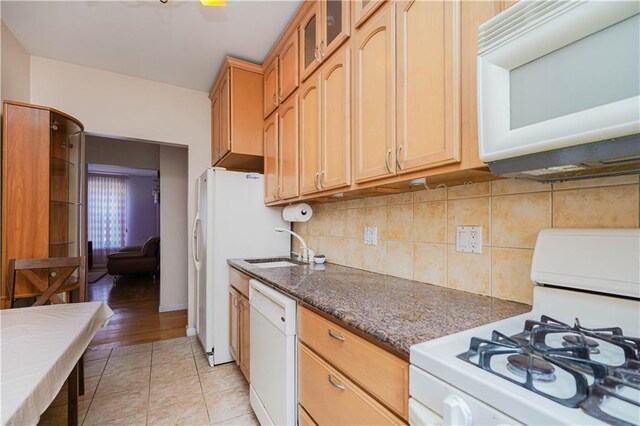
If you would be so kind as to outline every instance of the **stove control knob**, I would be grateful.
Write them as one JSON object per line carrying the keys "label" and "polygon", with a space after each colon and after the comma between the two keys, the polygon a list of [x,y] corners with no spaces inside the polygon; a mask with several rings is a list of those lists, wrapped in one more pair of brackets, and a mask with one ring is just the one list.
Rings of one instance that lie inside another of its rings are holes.
{"label": "stove control knob", "polygon": [[448,395],[443,402],[443,425],[460,426],[472,426],[472,413],[467,403],[459,395]]}

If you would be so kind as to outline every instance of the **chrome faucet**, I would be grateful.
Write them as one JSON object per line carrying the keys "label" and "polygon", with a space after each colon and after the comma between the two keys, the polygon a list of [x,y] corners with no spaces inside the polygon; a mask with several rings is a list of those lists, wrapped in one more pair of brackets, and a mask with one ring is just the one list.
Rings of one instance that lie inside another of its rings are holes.
{"label": "chrome faucet", "polygon": [[308,263],[312,263],[314,258],[315,253],[307,246],[305,241],[301,236],[294,232],[284,228],[275,228],[275,232],[286,232],[290,234],[299,240],[302,246],[302,251],[298,256],[298,260],[304,262]]}

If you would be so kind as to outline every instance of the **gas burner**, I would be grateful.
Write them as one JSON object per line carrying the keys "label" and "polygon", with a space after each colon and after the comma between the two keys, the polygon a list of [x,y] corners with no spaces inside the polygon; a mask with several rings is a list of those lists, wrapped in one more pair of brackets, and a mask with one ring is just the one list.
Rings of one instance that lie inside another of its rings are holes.
{"label": "gas burner", "polygon": [[599,343],[595,340],[588,338],[583,335],[579,334],[580,335],[567,335],[563,336],[564,343],[562,343],[564,347],[571,347],[582,346],[586,345],[589,349],[589,354],[599,354],[600,350],[598,349]]}
{"label": "gas burner", "polygon": [[552,364],[542,359],[532,355],[518,354],[508,355],[507,361],[508,359],[507,369],[519,377],[527,379],[527,372],[530,372],[532,377],[533,381],[549,383],[556,381],[555,369]]}

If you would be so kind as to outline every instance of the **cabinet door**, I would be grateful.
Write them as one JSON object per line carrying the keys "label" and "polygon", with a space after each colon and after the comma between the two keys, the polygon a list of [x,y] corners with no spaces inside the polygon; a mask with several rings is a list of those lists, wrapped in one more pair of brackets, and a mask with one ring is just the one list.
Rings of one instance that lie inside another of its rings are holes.
{"label": "cabinet door", "polygon": [[242,295],[239,299],[240,313],[240,368],[246,379],[249,380],[250,374],[250,307],[248,299]]}
{"label": "cabinet door", "polygon": [[264,144],[264,171],[265,193],[265,204],[277,200],[278,182],[278,120],[279,114],[276,112],[265,121],[263,134]]}
{"label": "cabinet door", "polygon": [[278,199],[285,199],[292,198],[299,195],[298,177],[299,179],[298,160],[298,95],[295,94],[282,104],[279,109],[279,125],[278,123],[279,145],[278,160],[279,178]]}
{"label": "cabinet door", "polygon": [[299,81],[299,53],[298,32],[296,28],[290,36],[278,56],[279,64],[279,94],[278,98],[279,102],[284,101],[298,87]]}
{"label": "cabinet door", "polygon": [[320,4],[321,10],[321,30],[320,55],[323,60],[331,55],[350,35],[351,30],[350,13],[350,1],[346,0],[321,0]]}
{"label": "cabinet door", "polygon": [[320,55],[320,14],[319,1],[311,7],[303,18],[300,25],[300,50],[301,54],[300,63],[300,74],[303,81],[317,68],[321,60]]}
{"label": "cabinet door", "polygon": [[386,0],[352,0],[353,7],[354,23],[354,28],[360,27]]}
{"label": "cabinet door", "polygon": [[211,147],[212,165],[215,165],[220,158],[220,130],[221,126],[220,105],[220,101],[219,90],[214,95],[212,99],[211,110]]}
{"label": "cabinet door", "polygon": [[278,67],[279,61],[277,57],[264,69],[263,79],[264,83],[264,96],[263,100],[264,108],[264,117],[266,118],[278,107]]}
{"label": "cabinet door", "polygon": [[350,85],[350,48],[343,49],[322,66],[321,73],[322,102],[321,139],[322,167],[319,180],[320,186],[324,189],[329,189],[349,185],[351,180],[350,165],[351,140]]}
{"label": "cabinet door", "polygon": [[233,287],[229,287],[229,350],[237,365],[239,362],[239,353],[240,345],[239,327],[240,315],[239,317],[240,298],[239,294]]}
{"label": "cabinet door", "polygon": [[222,158],[231,150],[231,137],[232,139],[231,130],[231,108],[230,85],[231,83],[229,70],[226,71],[226,76],[221,82],[219,91],[220,95],[220,142],[219,157]]}
{"label": "cabinet door", "polygon": [[355,145],[355,177],[357,182],[367,181],[395,174],[395,63],[394,8],[387,5],[370,19],[354,36],[354,104]]}
{"label": "cabinet door", "polygon": [[305,195],[317,192],[321,189],[318,181],[321,168],[320,159],[320,134],[321,118],[320,111],[321,107],[320,98],[320,90],[321,82],[320,73],[318,72],[304,82],[300,91],[300,151],[301,167],[300,179],[301,193]]}
{"label": "cabinet door", "polygon": [[398,115],[396,157],[398,173],[411,172],[426,168],[460,161],[459,120],[459,71],[456,66],[459,62],[455,56],[459,52],[458,17],[458,1],[439,0],[441,1],[405,1],[396,3],[397,23],[397,117]]}

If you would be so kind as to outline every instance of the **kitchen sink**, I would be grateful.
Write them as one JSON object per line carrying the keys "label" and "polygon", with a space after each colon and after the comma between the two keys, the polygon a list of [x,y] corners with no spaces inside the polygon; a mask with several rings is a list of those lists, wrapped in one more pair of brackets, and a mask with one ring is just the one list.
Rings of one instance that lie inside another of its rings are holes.
{"label": "kitchen sink", "polygon": [[302,265],[304,264],[289,258],[284,257],[280,258],[258,259],[249,259],[244,261],[253,264],[257,267],[264,268],[269,268],[292,267]]}

